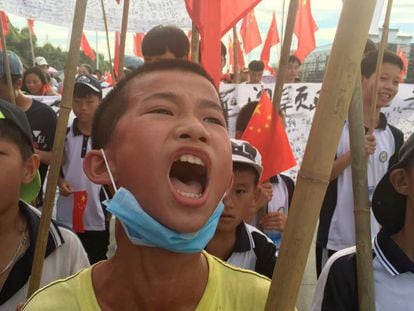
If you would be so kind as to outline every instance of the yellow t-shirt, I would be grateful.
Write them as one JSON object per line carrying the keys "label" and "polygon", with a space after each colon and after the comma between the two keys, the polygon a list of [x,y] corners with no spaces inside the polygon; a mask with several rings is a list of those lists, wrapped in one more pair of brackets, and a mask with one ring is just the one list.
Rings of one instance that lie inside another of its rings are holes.
{"label": "yellow t-shirt", "polygon": [[[199,303],[196,308],[197,311],[212,310],[264,310],[270,283],[269,279],[254,272],[234,267],[207,253],[203,252],[208,262],[209,270],[208,282],[204,293]],[[28,301],[23,309],[24,311],[57,310],[61,311],[72,310],[80,310],[85,311],[100,310],[93,288],[91,271],[94,267],[90,267],[70,277],[63,280],[56,281],[37,291]]]}

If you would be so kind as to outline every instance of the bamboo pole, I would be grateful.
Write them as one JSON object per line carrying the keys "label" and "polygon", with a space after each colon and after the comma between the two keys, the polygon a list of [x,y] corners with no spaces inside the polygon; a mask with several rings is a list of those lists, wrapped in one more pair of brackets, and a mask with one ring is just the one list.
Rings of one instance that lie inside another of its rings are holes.
{"label": "bamboo pole", "polygon": [[77,0],[76,4],[74,17],[72,27],[70,47],[65,69],[65,76],[62,99],[57,125],[53,148],[53,154],[48,177],[45,197],[45,201],[40,222],[30,280],[28,294],[29,298],[39,287],[42,273],[43,265],[51,219],[52,212],[54,204],[56,191],[64,149],[65,138],[68,120],[72,105],[72,100],[74,88],[74,81],[77,65],[79,62],[79,51],[85,16],[87,0]]}
{"label": "bamboo pole", "polygon": [[[285,12],[285,0],[283,0],[282,3],[282,14],[281,31],[281,37],[280,37],[282,42],[283,42],[284,34],[284,28]],[[279,52],[281,56],[282,51],[282,47],[283,46],[279,45]]]}
{"label": "bamboo pole", "polygon": [[354,210],[356,241],[356,258],[357,270],[358,290],[359,310],[370,311],[375,311],[375,300],[372,259],[371,231],[370,214],[370,204],[368,194],[367,163],[366,159],[364,139],[364,129],[363,112],[361,94],[361,74],[358,72],[353,96],[348,115],[351,157]]}
{"label": "bamboo pole", "polygon": [[103,17],[105,30],[106,36],[107,48],[109,60],[110,70],[113,80],[116,84],[117,81],[117,78],[114,71],[114,66],[113,68],[111,53],[109,39],[109,35],[107,21],[104,3],[104,0],[101,0],[101,4]]}
{"label": "bamboo pole", "polygon": [[0,22],[0,37],[2,46],[3,58],[3,62],[4,72],[6,76],[7,80],[7,84],[9,92],[10,102],[14,104],[16,104],[15,98],[15,94],[12,82],[10,67],[8,56],[8,52],[6,43],[6,39],[4,33],[3,24],[4,23]]}
{"label": "bamboo pole", "polygon": [[199,42],[199,33],[198,29],[194,23],[193,21],[192,26],[191,45],[191,58],[192,62],[199,64],[199,55],[200,51]]}
{"label": "bamboo pole", "polygon": [[299,0],[290,0],[287,20],[286,25],[286,30],[285,34],[283,38],[282,51],[280,56],[279,65],[277,76],[275,84],[273,100],[272,102],[275,109],[281,116],[282,114],[280,110],[280,103],[283,89],[285,72],[287,67],[290,51],[294,29]]}
{"label": "bamboo pole", "polygon": [[235,25],[233,28],[233,60],[234,69],[233,67],[234,77],[234,81],[235,83],[239,83],[240,81],[240,76],[238,64],[239,63],[238,56],[239,43],[237,33],[237,29]]}
{"label": "bamboo pole", "polygon": [[379,82],[382,69],[383,60],[384,52],[385,51],[388,39],[389,25],[393,0],[388,0],[387,4],[387,8],[384,22],[380,45],[378,50],[378,54],[376,68],[376,73],[374,86],[371,104],[371,109],[369,129],[369,133],[373,133],[374,129],[375,129],[377,120],[376,116],[377,116],[376,109],[378,97]]}
{"label": "bamboo pole", "polygon": [[266,310],[287,311],[294,310],[298,293],[319,213],[329,180],[338,143],[343,127],[343,123],[347,113],[368,32],[375,5],[375,0],[348,0],[344,3],[320,95],[318,106],[315,113],[302,165],[297,178],[297,182],[286,226],[267,301]]}
{"label": "bamboo pole", "polygon": [[31,30],[30,32],[30,28],[29,24],[30,22],[28,19],[28,26],[29,38],[31,50],[32,60],[32,65],[34,68],[35,64],[35,56],[33,40],[33,36]]}
{"label": "bamboo pole", "polygon": [[119,55],[118,72],[118,81],[123,76],[124,66],[125,46],[126,36],[128,21],[128,17],[129,5],[130,1],[128,0],[124,0],[123,12],[122,19],[122,24],[120,38],[120,47],[119,51],[120,51]]}

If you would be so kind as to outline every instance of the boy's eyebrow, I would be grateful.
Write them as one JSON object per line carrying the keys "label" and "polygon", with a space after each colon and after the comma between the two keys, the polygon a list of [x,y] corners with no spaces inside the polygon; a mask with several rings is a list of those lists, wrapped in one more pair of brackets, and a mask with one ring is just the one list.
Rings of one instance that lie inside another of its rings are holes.
{"label": "boy's eyebrow", "polygon": [[[178,104],[182,101],[181,100],[180,96],[173,92],[161,92],[153,94],[152,94],[142,100],[145,102],[149,100],[153,100],[162,99],[170,101],[174,103],[174,104]],[[216,110],[220,112],[224,112],[219,102],[216,102],[212,100],[206,99],[202,99],[199,101],[201,108],[211,108]]]}

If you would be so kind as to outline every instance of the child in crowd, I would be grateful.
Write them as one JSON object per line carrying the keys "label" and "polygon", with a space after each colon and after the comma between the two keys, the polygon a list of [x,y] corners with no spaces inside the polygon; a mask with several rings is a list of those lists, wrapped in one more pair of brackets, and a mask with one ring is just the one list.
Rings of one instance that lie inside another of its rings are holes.
{"label": "child in crowd", "polygon": [[109,228],[106,224],[105,219],[105,215],[100,196],[101,186],[93,183],[86,176],[83,169],[83,164],[86,153],[91,149],[91,134],[93,117],[102,99],[102,92],[100,82],[92,76],[87,74],[79,74],[75,81],[73,101],[73,111],[76,117],[69,129],[66,137],[64,159],[62,167],[62,177],[59,181],[59,185],[60,195],[57,202],[57,212],[56,217],[57,221],[73,229],[78,235],[88,255],[91,264],[95,263],[106,258],[106,254],[109,242]]}
{"label": "child in crowd", "polygon": [[[31,129],[25,114],[16,106],[0,99],[0,186],[1,190],[0,195],[0,247],[1,251],[0,260],[0,310],[15,310],[18,304],[25,302],[26,298],[40,221],[40,212],[24,201],[19,199],[21,197],[29,201],[35,198],[40,187],[40,178],[38,174],[39,156],[34,153]],[[43,286],[57,279],[61,279],[77,272],[81,269],[89,265],[86,254],[78,238],[68,230],[57,226],[52,222],[50,226],[41,282]]]}
{"label": "child in crowd", "polygon": [[247,224],[243,221],[256,211],[256,205],[260,195],[260,191],[257,186],[262,172],[261,156],[257,149],[245,141],[232,139],[233,181],[233,186],[223,199],[225,208],[220,218],[216,232],[206,248],[208,252],[227,262],[239,267],[255,271],[271,278],[276,260],[276,248],[272,241],[256,228]]}
{"label": "child in crowd", "polygon": [[208,74],[197,64],[180,60],[160,60],[140,67],[121,80],[105,98],[95,114],[92,132],[93,149],[86,154],[84,168],[87,175],[94,183],[113,186],[115,196],[106,203],[109,211],[116,217],[115,229],[117,248],[113,257],[79,273],[75,276],[55,283],[38,291],[27,303],[23,310],[71,310],[76,306],[86,310],[175,310],[179,309],[198,310],[264,310],[270,283],[268,279],[253,272],[232,267],[203,251],[215,231],[224,206],[221,201],[226,191],[230,189],[232,181],[231,144],[227,133],[226,119],[218,91]]}
{"label": "child in crowd", "polygon": [[[373,195],[372,206],[373,212],[381,228],[374,241],[373,252],[373,259],[375,298],[376,310],[412,310],[414,303],[413,289],[414,285],[414,134],[412,134],[400,149],[398,162],[386,173],[377,186]],[[355,246],[338,252],[330,258],[323,269],[317,284],[312,310],[358,310],[358,297]]]}
{"label": "child in crowd", "polygon": [[[365,148],[368,159],[368,188],[371,200],[373,191],[378,182],[391,166],[396,162],[399,149],[403,143],[403,132],[389,124],[385,115],[380,110],[388,105],[398,92],[400,77],[400,73],[403,68],[403,63],[400,57],[389,51],[384,52],[383,62],[379,80],[378,99],[375,111],[375,128],[373,133],[367,132],[371,122],[371,106],[376,75],[376,69],[378,50],[366,53],[361,63],[361,81],[365,131]],[[317,274],[319,275],[322,267],[328,258],[337,251],[355,245],[354,205],[353,198],[351,160],[349,137],[348,122],[345,122],[343,131],[339,142],[328,187],[320,213],[316,247],[316,256]],[[372,216],[371,226],[372,236],[376,235],[379,229],[378,224]]]}

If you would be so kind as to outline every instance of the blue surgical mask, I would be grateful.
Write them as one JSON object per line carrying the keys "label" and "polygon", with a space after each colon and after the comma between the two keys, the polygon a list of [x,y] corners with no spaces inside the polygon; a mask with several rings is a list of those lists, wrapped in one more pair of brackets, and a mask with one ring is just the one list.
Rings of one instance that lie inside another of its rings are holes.
{"label": "blue surgical mask", "polygon": [[[109,212],[116,216],[121,223],[129,240],[135,245],[156,247],[179,253],[197,253],[202,251],[206,246],[215,233],[220,216],[224,210],[224,206],[221,201],[204,226],[198,231],[191,233],[181,233],[170,229],[160,223],[148,214],[141,206],[132,193],[121,186],[116,192],[113,198],[104,202]],[[111,180],[115,189],[116,187],[103,150],[101,149]]]}

